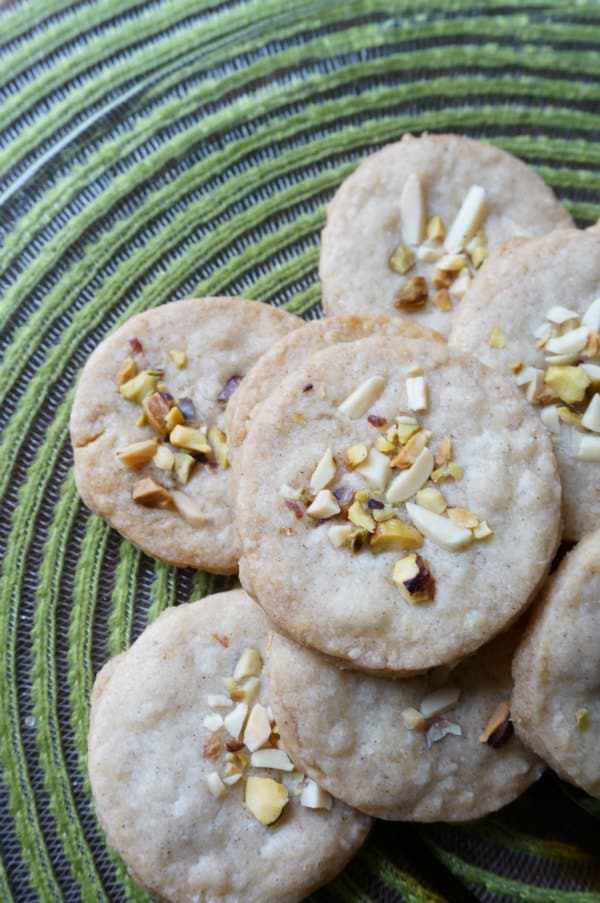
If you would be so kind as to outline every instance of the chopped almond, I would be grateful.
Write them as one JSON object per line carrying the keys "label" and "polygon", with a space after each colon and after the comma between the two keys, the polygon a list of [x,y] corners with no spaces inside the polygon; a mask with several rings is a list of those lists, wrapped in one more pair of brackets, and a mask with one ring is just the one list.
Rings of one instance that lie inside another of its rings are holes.
{"label": "chopped almond", "polygon": [[390,462],[392,468],[406,469],[412,466],[421,452],[425,447],[432,433],[428,431],[422,429],[410,437],[399,453]]}
{"label": "chopped almond", "polygon": [[432,302],[436,308],[442,312],[447,312],[452,310],[452,302],[450,294],[446,288],[440,288],[432,298]]}
{"label": "chopped almond", "polygon": [[134,484],[132,491],[132,498],[135,503],[150,508],[159,508],[164,509],[173,507],[173,498],[167,490],[151,478],[145,478]]}
{"label": "chopped almond", "polygon": [[137,375],[138,369],[135,362],[132,357],[127,357],[124,361],[119,370],[117,377],[117,383],[119,387],[126,382],[127,382]]}
{"label": "chopped almond", "polygon": [[452,443],[450,437],[444,437],[441,441],[438,449],[434,456],[435,466],[438,468],[449,462],[452,456]]}

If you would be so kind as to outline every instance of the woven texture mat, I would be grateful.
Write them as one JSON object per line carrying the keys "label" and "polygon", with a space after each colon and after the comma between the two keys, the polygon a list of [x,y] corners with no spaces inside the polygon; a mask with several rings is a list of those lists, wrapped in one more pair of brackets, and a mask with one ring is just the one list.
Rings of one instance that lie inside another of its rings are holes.
{"label": "woven texture mat", "polygon": [[[165,566],[143,555],[82,506],[75,491],[67,425],[77,373],[91,351],[109,331],[135,312],[190,294],[241,294],[275,304],[308,318],[320,315],[317,263],[325,203],[363,156],[408,131],[456,131],[487,139],[528,161],[553,188],[582,226],[599,217],[600,4],[580,2],[353,0],[233,0],[229,2],[109,0],[34,0],[23,5],[0,3],[0,181],[1,481],[0,739],[4,778],[0,794],[1,901],[147,901],[105,842],[90,803],[85,750],[89,695],[94,675],[107,658],[125,648],[163,608],[231,585],[231,581]],[[379,825],[367,846],[341,877],[314,898],[323,901],[600,901],[597,824],[593,804],[547,776],[521,800],[495,816],[468,827]]]}

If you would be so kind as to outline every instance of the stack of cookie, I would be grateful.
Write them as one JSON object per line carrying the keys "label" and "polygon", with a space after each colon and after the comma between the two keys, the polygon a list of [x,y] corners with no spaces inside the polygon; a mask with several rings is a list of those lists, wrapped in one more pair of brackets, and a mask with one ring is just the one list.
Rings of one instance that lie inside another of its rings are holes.
{"label": "stack of cookie", "polygon": [[[550,191],[525,165],[498,150],[458,136],[408,137],[369,158],[341,187],[328,210],[320,267],[326,318],[310,324],[262,304],[235,299],[197,299],[165,305],[130,320],[93,354],[81,378],[71,423],[78,486],[86,503],[144,549],[168,562],[239,575],[243,589],[168,611],[123,656],[105,666],[94,686],[89,771],[100,820],[139,882],[165,899],[297,900],[333,875],[359,847],[374,817],[426,821],[475,819],[511,801],[539,776],[547,761],[561,774],[599,796],[600,671],[595,629],[600,627],[600,532],[583,540],[546,582],[561,537],[575,542],[600,525],[597,469],[600,458],[600,230],[577,231]],[[535,616],[524,637],[522,615],[537,596]]]}

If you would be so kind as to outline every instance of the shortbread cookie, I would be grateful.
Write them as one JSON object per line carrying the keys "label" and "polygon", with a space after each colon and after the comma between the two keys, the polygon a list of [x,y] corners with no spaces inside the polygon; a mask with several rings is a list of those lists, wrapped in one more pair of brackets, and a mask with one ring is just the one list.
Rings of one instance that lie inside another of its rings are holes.
{"label": "shortbread cookie", "polygon": [[548,582],[535,606],[531,625],[516,653],[513,665],[514,687],[513,704],[515,727],[523,741],[546,760],[563,778],[578,785],[597,799],[600,795],[600,530],[586,536],[563,560]]}
{"label": "shortbread cookie", "polygon": [[228,441],[234,481],[236,453],[246,437],[248,425],[256,409],[282,381],[287,376],[292,373],[314,353],[333,344],[357,340],[375,334],[387,336],[405,336],[409,338],[426,338],[443,341],[442,337],[435,332],[410,321],[389,317],[361,317],[350,316],[325,318],[310,323],[284,337],[260,358],[243,380],[227,408],[226,416]]}
{"label": "shortbread cookie", "polygon": [[424,135],[418,138],[408,135],[367,158],[338,190],[327,210],[327,221],[322,237],[320,268],[324,308],[327,314],[394,314],[411,317],[445,335],[449,334],[453,313],[486,254],[516,235],[542,235],[557,227],[573,226],[572,220],[552,192],[526,164],[496,147],[458,135]]}
{"label": "shortbread cookie", "polygon": [[303,323],[300,319],[266,305],[235,298],[208,298],[179,301],[153,309],[130,319],[95,350],[85,366],[77,390],[70,422],[77,486],[86,505],[149,554],[173,564],[201,568],[221,574],[236,571],[239,550],[233,524],[233,505],[229,482],[227,439],[224,431],[226,402],[243,376],[270,345]]}
{"label": "shortbread cookie", "polygon": [[106,666],[97,677],[93,694],[88,756],[90,778],[97,814],[111,844],[117,849],[138,881],[152,893],[171,901],[297,901],[334,876],[361,845],[369,829],[370,819],[336,800],[296,770],[276,741],[262,666],[268,628],[263,612],[239,589],[165,611],[123,655]]}
{"label": "shortbread cookie", "polygon": [[493,641],[452,671],[447,668],[435,669],[426,676],[391,681],[338,668],[334,661],[278,635],[272,637],[267,658],[271,705],[286,749],[298,765],[335,796],[378,818],[426,821],[463,821],[478,818],[512,801],[540,775],[544,765],[514,737],[510,718],[511,658],[521,630],[517,627]]}
{"label": "shortbread cookie", "polygon": [[517,617],[546,573],[559,537],[560,486],[551,441],[535,413],[509,380],[476,361],[451,351],[442,343],[374,337],[320,351],[288,378],[254,417],[244,447],[237,500],[237,526],[243,546],[241,575],[281,632],[361,669],[400,675],[459,660],[493,637]]}
{"label": "shortbread cookie", "polygon": [[558,231],[500,251],[486,261],[456,314],[450,339],[451,344],[509,375],[536,408],[550,432],[555,446],[563,488],[563,537],[575,541],[588,531],[600,527],[600,312],[600,230],[579,231],[571,229]]}

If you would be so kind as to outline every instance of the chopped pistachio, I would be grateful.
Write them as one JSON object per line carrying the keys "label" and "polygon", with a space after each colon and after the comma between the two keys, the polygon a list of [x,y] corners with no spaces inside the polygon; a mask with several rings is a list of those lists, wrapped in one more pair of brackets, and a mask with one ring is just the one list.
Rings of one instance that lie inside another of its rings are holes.
{"label": "chopped pistachio", "polygon": [[394,297],[394,306],[399,309],[405,309],[410,310],[424,305],[428,298],[428,289],[426,280],[422,277],[417,276],[408,280],[399,288]]}
{"label": "chopped pistachio", "polygon": [[578,709],[576,713],[576,725],[578,730],[583,731],[587,730],[589,726],[590,722],[590,713],[588,708],[584,707]]}
{"label": "chopped pistachio", "polygon": [[306,422],[304,414],[300,412],[296,412],[292,414],[292,418],[293,422],[299,425],[304,425]]}
{"label": "chopped pistachio", "polygon": [[146,416],[144,412],[142,410],[142,412],[136,421],[136,425],[138,428],[142,428],[146,426],[147,424]]}
{"label": "chopped pistachio", "polygon": [[442,514],[447,509],[447,503],[444,497],[440,491],[434,487],[425,487],[417,492],[416,497],[416,503],[425,508],[438,514]]}
{"label": "chopped pistachio", "polygon": [[446,288],[440,288],[435,294],[432,299],[432,302],[436,308],[442,312],[447,312],[452,310],[452,302],[450,294]]}
{"label": "chopped pistachio", "polygon": [[211,426],[208,431],[208,441],[211,446],[215,458],[219,466],[223,469],[229,468],[228,448],[225,433],[216,426]]}
{"label": "chopped pistachio", "polygon": [[447,466],[449,475],[452,479],[457,480],[462,479],[463,475],[463,470],[462,466],[458,464],[454,461],[450,461]]}
{"label": "chopped pistachio", "polygon": [[523,369],[523,365],[522,361],[516,361],[510,364],[509,365],[509,369],[510,369],[512,373],[517,374]]}
{"label": "chopped pistachio", "polygon": [[353,526],[350,524],[337,524],[332,526],[328,530],[328,538],[332,545],[337,548],[341,548],[349,543],[350,537],[354,530]]}
{"label": "chopped pistachio", "polygon": [[423,543],[423,537],[416,528],[396,517],[377,524],[375,532],[371,537],[370,546],[374,552],[400,551],[413,550],[421,547]]}
{"label": "chopped pistachio", "polygon": [[438,267],[434,272],[432,278],[432,283],[437,290],[448,289],[451,284],[456,277],[457,272],[449,271],[444,270]]}
{"label": "chopped pistachio", "polygon": [[142,440],[142,441],[130,444],[116,451],[117,457],[127,466],[133,469],[138,469],[149,463],[157,450],[157,441],[153,439]]}
{"label": "chopped pistachio", "polygon": [[560,399],[569,404],[571,404],[583,401],[587,387],[589,386],[590,380],[588,376],[582,368],[574,366],[549,366],[545,373],[544,382],[554,390]]}
{"label": "chopped pistachio", "polygon": [[156,451],[152,460],[155,465],[161,470],[170,471],[173,469],[175,461],[173,452],[165,445],[159,445],[156,449]]}
{"label": "chopped pistachio", "polygon": [[361,475],[372,489],[377,490],[384,490],[390,477],[390,463],[388,457],[376,449],[370,449],[367,460],[356,468],[356,473]]}
{"label": "chopped pistachio", "polygon": [[572,410],[566,406],[558,406],[556,409],[559,420],[572,426],[578,429],[582,429],[582,415]]}
{"label": "chopped pistachio", "polygon": [[272,824],[277,821],[289,799],[287,790],[284,785],[269,778],[250,776],[246,780],[244,804],[258,821],[265,826]]}
{"label": "chopped pistachio", "polygon": [[480,244],[474,247],[470,252],[470,256],[472,264],[475,269],[478,269],[488,256],[488,249],[484,245]]}
{"label": "chopped pistachio", "polygon": [[399,589],[404,598],[412,604],[421,604],[434,601],[435,585],[427,564],[418,553],[413,553],[396,562],[392,574],[392,580]]}
{"label": "chopped pistachio", "polygon": [[166,428],[169,433],[177,426],[184,423],[184,417],[178,406],[175,406],[170,408],[166,416],[165,421]]}
{"label": "chopped pistachio", "polygon": [[427,222],[426,230],[427,238],[432,241],[441,242],[445,239],[445,229],[444,224],[440,216],[434,214]]}
{"label": "chopped pistachio", "polygon": [[467,509],[460,507],[448,507],[446,511],[447,516],[452,522],[466,528],[471,529],[477,527],[479,520],[478,516]]}
{"label": "chopped pistachio", "polygon": [[348,510],[348,519],[356,526],[371,533],[375,532],[376,526],[375,521],[369,512],[365,511],[359,501],[355,500]]}
{"label": "chopped pistachio", "polygon": [[142,404],[145,397],[153,393],[156,389],[157,377],[152,371],[144,370],[139,373],[131,379],[119,386],[119,391],[122,396],[135,403]]}
{"label": "chopped pistachio", "polygon": [[416,255],[406,245],[400,244],[393,252],[388,261],[388,265],[393,272],[404,275],[414,267],[416,260]]}
{"label": "chopped pistachio", "polygon": [[137,365],[132,357],[127,357],[119,369],[117,377],[117,383],[119,387],[132,379],[137,375],[138,371]]}
{"label": "chopped pistachio", "polygon": [[132,498],[135,503],[150,508],[169,508],[173,506],[173,496],[163,487],[151,478],[145,478],[134,484],[132,491]]}
{"label": "chopped pistachio", "polygon": [[420,429],[410,437],[399,453],[390,461],[391,468],[406,469],[412,466],[425,447],[432,434],[428,431]]}
{"label": "chopped pistachio", "polygon": [[204,431],[194,428],[177,425],[171,432],[169,441],[174,446],[190,452],[194,452],[202,454],[210,454],[212,450],[208,443],[206,435]]}
{"label": "chopped pistachio", "polygon": [[391,441],[398,441],[402,443],[406,443],[414,433],[421,429],[421,425],[417,419],[413,417],[404,416],[398,418],[396,425],[387,432],[386,437]]}
{"label": "chopped pistachio", "polygon": [[488,342],[489,346],[496,349],[501,349],[506,347],[506,341],[504,336],[499,326],[495,326],[490,335]]}
{"label": "chopped pistachio", "polygon": [[375,443],[377,450],[385,454],[389,454],[393,451],[395,447],[393,443],[388,440],[383,436],[379,436]]}
{"label": "chopped pistachio", "polygon": [[368,455],[368,450],[366,445],[355,445],[349,447],[344,454],[344,462],[349,469],[354,469],[365,461]]}
{"label": "chopped pistachio", "polygon": [[190,455],[184,452],[175,452],[173,456],[174,458],[174,470],[177,481],[182,485],[185,485],[189,481],[191,473],[196,463],[195,459]]}
{"label": "chopped pistachio", "polygon": [[170,358],[176,366],[177,368],[182,369],[187,366],[188,360],[186,352],[182,350],[176,349],[171,349],[168,353]]}
{"label": "chopped pistachio", "polygon": [[381,509],[375,509],[371,511],[372,516],[377,523],[382,523],[396,516],[396,510],[391,507],[385,506]]}
{"label": "chopped pistachio", "polygon": [[446,435],[441,441],[439,446],[435,454],[435,463],[436,467],[440,467],[450,461],[452,456],[452,439]]}
{"label": "chopped pistachio", "polygon": [[165,436],[168,431],[166,423],[166,417],[172,405],[165,393],[155,392],[145,397],[143,401],[143,407],[146,417],[148,423],[155,432],[160,436]]}

